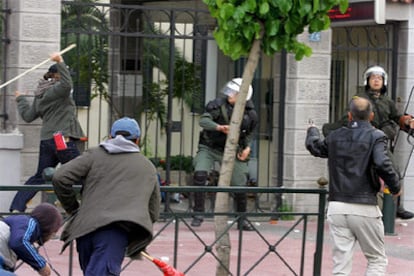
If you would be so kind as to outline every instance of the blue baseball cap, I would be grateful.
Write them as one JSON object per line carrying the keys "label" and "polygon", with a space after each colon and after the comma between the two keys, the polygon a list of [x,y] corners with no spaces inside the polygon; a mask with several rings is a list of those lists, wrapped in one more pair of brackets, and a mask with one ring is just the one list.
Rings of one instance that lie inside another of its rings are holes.
{"label": "blue baseball cap", "polygon": [[123,118],[116,120],[113,124],[111,130],[111,137],[116,137],[116,133],[121,131],[126,132],[127,132],[131,135],[124,137],[127,139],[136,139],[140,137],[141,133],[141,131],[139,125],[136,120],[128,117],[123,117]]}

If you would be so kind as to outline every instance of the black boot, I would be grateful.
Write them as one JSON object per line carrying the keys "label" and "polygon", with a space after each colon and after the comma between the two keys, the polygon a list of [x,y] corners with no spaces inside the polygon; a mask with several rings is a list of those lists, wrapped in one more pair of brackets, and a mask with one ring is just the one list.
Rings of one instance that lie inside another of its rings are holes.
{"label": "black boot", "polygon": [[201,225],[203,221],[203,217],[201,216],[193,216],[192,223],[191,221],[191,226],[196,227],[202,226]]}
{"label": "black boot", "polygon": [[[236,203],[236,211],[241,213],[245,213],[247,208],[247,195],[244,193],[236,193],[234,197],[234,199]],[[254,229],[247,219],[240,217],[237,225],[239,230],[248,231],[253,231]]]}
{"label": "black boot", "polygon": [[[254,228],[246,219],[240,218],[237,224],[237,226],[239,230],[248,231],[252,231],[256,230]],[[242,220],[242,223],[240,223],[240,220]]]}
{"label": "black boot", "polygon": [[[194,200],[193,211],[196,212],[205,212],[205,193],[203,192],[195,192],[194,195]],[[194,174],[193,182],[194,186],[204,186],[206,185],[207,177],[208,176],[207,171],[196,171]],[[191,223],[191,226],[196,227],[202,226],[201,225],[203,221],[203,217],[199,215],[195,215],[197,216],[193,216],[193,219]]]}
{"label": "black boot", "polygon": [[[272,211],[277,212],[281,209],[279,209],[282,205],[282,194],[278,193],[276,194],[275,195],[275,209]],[[280,214],[273,214],[270,218],[270,222],[273,223],[279,220],[280,218]]]}
{"label": "black boot", "polygon": [[406,220],[411,219],[414,217],[414,214],[411,212],[406,210],[401,206],[400,205],[397,209],[396,217]]}
{"label": "black boot", "polygon": [[404,209],[401,203],[401,196],[398,196],[397,201],[397,208],[396,217],[399,218],[406,220],[411,219],[414,217],[414,214],[411,212]]}

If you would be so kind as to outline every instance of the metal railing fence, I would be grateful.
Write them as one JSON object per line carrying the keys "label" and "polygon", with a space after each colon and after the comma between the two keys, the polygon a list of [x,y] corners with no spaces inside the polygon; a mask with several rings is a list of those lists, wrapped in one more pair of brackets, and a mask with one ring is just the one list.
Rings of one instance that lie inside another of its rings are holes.
{"label": "metal railing fence", "polygon": [[[184,273],[195,272],[195,266],[212,256],[217,263],[224,265],[218,257],[214,249],[219,239],[230,230],[235,223],[245,219],[252,225],[260,240],[266,245],[255,261],[247,267],[243,263],[242,255],[245,236],[242,230],[238,230],[238,241],[236,255],[237,263],[235,268],[227,268],[229,275],[253,275],[263,262],[275,255],[292,275],[305,275],[305,263],[309,262],[309,258],[304,259],[309,248],[307,241],[311,240],[314,247],[313,260],[313,275],[321,275],[322,256],[326,198],[327,191],[322,188],[312,189],[284,188],[236,187],[221,187],[207,186],[203,187],[187,186],[162,186],[160,191],[168,193],[185,193],[204,192],[213,193],[222,192],[231,194],[237,192],[244,192],[256,195],[260,193],[289,194],[302,194],[306,196],[318,196],[318,210],[313,212],[274,211],[264,212],[262,208],[252,212],[240,213],[231,211],[221,212],[210,211],[202,214],[208,217],[225,216],[232,220],[218,238],[213,237],[214,231],[207,240],[199,235],[187,221],[193,214],[190,207],[178,210],[173,203],[163,210],[157,223],[161,223],[161,228],[156,231],[152,244],[156,242],[169,227],[173,226],[172,243],[171,248],[173,256],[172,265],[181,267]],[[184,263],[180,256],[183,249],[179,247],[181,231],[190,231],[203,246],[198,255],[191,263]],[[284,233],[275,234],[271,233],[272,239],[258,226],[251,222],[259,221],[274,215],[295,217],[290,226],[283,229]],[[295,263],[291,263],[291,259],[284,257],[279,248],[282,242],[291,242],[290,236],[300,224],[304,228],[300,240],[301,248],[296,251],[298,255],[294,257]],[[0,186],[0,191],[17,191],[22,190],[53,191],[53,186],[48,185],[30,185]],[[309,237],[308,223],[312,218],[316,219],[316,230],[315,237]],[[71,246],[68,262],[68,275],[72,276],[73,258],[73,246]],[[133,260],[130,260],[123,268],[123,270],[127,268]],[[15,215],[3,211],[0,215]],[[300,265],[296,268],[297,260],[300,260]],[[74,188],[80,190],[79,186]]]}

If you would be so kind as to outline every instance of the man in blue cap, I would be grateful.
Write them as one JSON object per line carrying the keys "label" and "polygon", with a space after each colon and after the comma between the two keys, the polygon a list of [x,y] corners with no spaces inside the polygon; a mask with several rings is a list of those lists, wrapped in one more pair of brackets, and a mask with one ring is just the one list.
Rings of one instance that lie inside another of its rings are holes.
{"label": "man in blue cap", "polygon": [[[111,129],[110,139],[101,143],[98,147],[89,149],[79,157],[61,166],[54,175],[52,181],[57,196],[66,212],[71,215],[62,233],[61,238],[64,242],[63,250],[71,241],[76,240],[80,266],[85,275],[120,275],[121,267],[125,255],[132,258],[138,257],[140,252],[150,243],[153,237],[153,223],[159,218],[160,202],[160,193],[156,169],[150,160],[140,153],[139,143],[141,132],[138,123],[133,119],[125,117],[114,122]],[[82,193],[80,204],[72,186],[83,178]]]}

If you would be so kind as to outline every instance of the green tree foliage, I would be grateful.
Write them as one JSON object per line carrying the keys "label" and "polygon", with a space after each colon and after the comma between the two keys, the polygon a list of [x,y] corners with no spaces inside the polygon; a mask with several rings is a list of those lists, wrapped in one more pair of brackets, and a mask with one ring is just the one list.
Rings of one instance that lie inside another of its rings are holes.
{"label": "green tree foliage", "polygon": [[339,5],[342,12],[345,11],[348,5],[348,0],[239,0],[203,0],[208,6],[211,14],[217,21],[218,26],[214,33],[214,37],[223,53],[229,56],[233,59],[237,59],[243,56],[247,56],[254,40],[259,38],[262,25],[264,29],[262,40],[262,49],[265,54],[271,55],[284,49],[295,54],[295,59],[300,60],[305,56],[309,57],[312,53],[312,49],[305,44],[298,41],[297,36],[304,32],[304,28],[308,27],[310,33],[316,32],[327,29],[330,25],[330,20],[327,13],[334,6]]}
{"label": "green tree foliage", "polygon": [[[174,48],[174,78],[172,82],[166,79],[164,91],[166,97],[168,95],[169,85],[173,83],[172,94],[173,98],[183,100],[186,105],[191,108],[192,111],[198,111],[203,110],[201,80],[201,70],[200,66],[186,60],[178,48]],[[170,43],[168,39],[144,39],[144,67],[148,68],[157,67],[167,76],[170,68]],[[153,25],[146,25],[144,31],[145,33],[162,35],[162,31]],[[152,80],[143,80],[147,82]]]}
{"label": "green tree foliage", "polygon": [[67,63],[74,68],[76,73],[74,80],[75,92],[78,87],[83,87],[88,90],[92,87],[94,89],[91,94],[91,98],[102,96],[108,101],[110,100],[107,89],[108,77],[108,38],[98,34],[107,30],[109,24],[104,11],[100,10],[93,5],[94,0],[76,0],[70,5],[64,5],[62,9],[62,29],[66,32],[63,36],[62,43],[62,48],[72,43],[77,43],[77,50],[68,53],[65,57]]}
{"label": "green tree foliage", "polygon": [[[219,0],[202,0],[207,4],[211,14],[217,21],[217,25],[214,36],[219,47],[225,55],[229,56],[233,59],[237,59],[243,56],[249,56],[242,77],[242,83],[237,101],[231,118],[230,131],[227,137],[225,150],[220,171],[219,186],[229,186],[234,164],[234,159],[239,133],[240,125],[245,106],[248,87],[252,81],[261,53],[271,55],[282,50],[295,54],[296,60],[300,60],[305,56],[310,56],[312,52],[311,48],[297,40],[297,36],[305,31],[305,27],[311,33],[327,29],[331,23],[327,13],[333,6],[340,5],[340,11],[344,12],[348,4],[348,0]],[[216,271],[217,276],[229,275],[230,259],[230,250],[231,246],[228,232],[224,231],[227,226],[225,216],[215,216],[215,233],[218,240],[216,248],[220,262],[217,266]],[[227,212],[229,208],[227,193],[217,193],[215,208],[216,213]]]}
{"label": "green tree foliage", "polygon": [[173,97],[176,98],[181,99],[190,107],[192,111],[196,112],[201,110],[202,111],[204,107],[202,95],[202,86],[201,76],[200,72],[201,70],[200,66],[190,62],[188,62],[184,59],[180,58],[181,59],[176,59],[175,64],[174,84],[173,89]]}
{"label": "green tree foliage", "polygon": [[[75,94],[80,93],[90,93],[91,98],[101,98],[108,102],[117,117],[122,117],[122,112],[108,89],[109,76],[110,72],[108,56],[109,52],[109,38],[107,34],[110,30],[109,13],[104,7],[96,4],[97,0],[74,0],[73,3],[62,5],[62,48],[73,43],[77,44],[76,50],[70,52],[65,55],[66,63],[70,65],[74,73]],[[136,110],[134,116],[139,121],[144,111],[148,120],[144,123],[145,129],[144,133],[147,133],[151,123],[157,121],[163,129],[167,120],[167,106],[165,100],[168,96],[169,84],[174,83],[172,97],[182,100],[193,110],[202,110],[201,99],[202,93],[199,66],[185,60],[184,56],[178,49],[174,47],[174,79],[171,83],[170,80],[154,82],[151,75],[144,74],[143,97],[142,102]],[[144,38],[143,42],[144,50],[142,56],[144,71],[152,72],[155,66],[168,77],[170,63],[170,44],[169,39]],[[145,24],[143,33],[162,35],[161,31],[153,23]],[[143,148],[147,150],[147,135],[141,141]]]}

